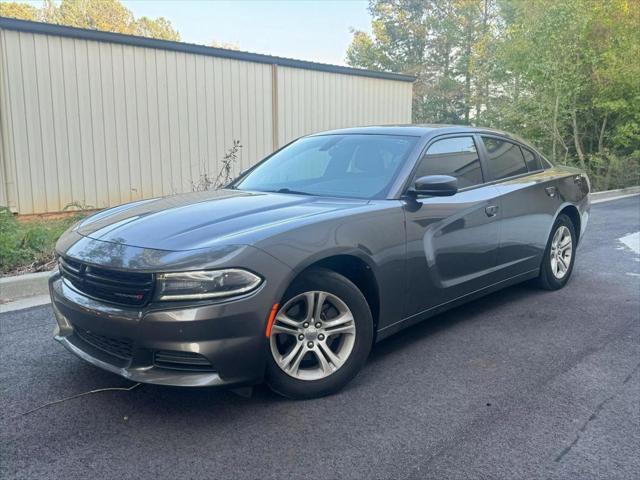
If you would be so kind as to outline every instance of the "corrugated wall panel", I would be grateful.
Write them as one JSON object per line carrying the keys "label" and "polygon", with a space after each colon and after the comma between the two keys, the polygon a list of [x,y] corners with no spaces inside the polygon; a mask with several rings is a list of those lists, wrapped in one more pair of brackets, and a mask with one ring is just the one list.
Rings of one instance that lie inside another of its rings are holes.
{"label": "corrugated wall panel", "polygon": [[6,76],[3,72],[6,70],[5,41],[3,31],[0,29],[0,206],[7,206],[14,209],[17,207],[9,200],[12,196],[10,190],[13,186],[9,181],[10,166],[8,163],[8,159],[12,158],[12,140],[9,134],[9,126],[8,122],[9,118],[8,110],[9,106],[8,99],[5,98],[6,86]]}
{"label": "corrugated wall panel", "polygon": [[32,190],[28,148],[29,142],[26,118],[25,119],[24,86],[22,76],[23,71],[21,63],[19,35],[12,32],[3,32],[5,50],[6,64],[3,73],[6,78],[7,89],[3,97],[7,105],[7,110],[9,114],[7,134],[13,147],[13,157],[5,160],[11,168],[13,177],[8,180],[13,180],[15,188],[14,202],[18,211],[34,212],[31,188]]}
{"label": "corrugated wall panel", "polygon": [[401,82],[284,67],[278,67],[278,115],[280,120],[279,137],[279,144],[283,145],[302,135],[335,128],[381,124],[411,123],[411,115],[412,83]]}
{"label": "corrugated wall panel", "polygon": [[[245,61],[178,51],[11,30],[0,30],[0,202],[23,214],[61,211],[73,201],[86,206],[101,208],[143,198],[189,191],[204,173],[215,179],[224,155],[236,139],[242,144],[234,175],[296,137],[321,130],[358,125],[411,122],[411,83]],[[273,79],[274,67],[277,81],[277,111],[274,116]],[[278,144],[273,144],[275,128]]]}

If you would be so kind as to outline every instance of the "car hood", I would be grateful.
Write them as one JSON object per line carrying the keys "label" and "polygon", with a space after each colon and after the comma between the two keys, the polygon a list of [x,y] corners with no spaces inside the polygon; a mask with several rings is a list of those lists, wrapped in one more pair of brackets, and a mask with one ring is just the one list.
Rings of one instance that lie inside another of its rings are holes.
{"label": "car hood", "polygon": [[361,207],[367,204],[367,200],[336,199],[288,194],[226,190],[218,190],[185,194],[135,202],[102,211],[82,221],[75,229],[78,234],[92,239],[151,249],[177,251],[197,249],[227,244],[253,244],[263,236],[289,229],[299,224],[315,220],[319,216],[331,215],[336,212]]}

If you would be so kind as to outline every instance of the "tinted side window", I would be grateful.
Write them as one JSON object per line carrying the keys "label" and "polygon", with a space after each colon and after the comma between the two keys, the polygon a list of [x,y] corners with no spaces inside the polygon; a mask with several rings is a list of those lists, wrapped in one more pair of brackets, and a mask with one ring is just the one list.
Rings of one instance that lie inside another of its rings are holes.
{"label": "tinted side window", "polygon": [[530,172],[537,171],[542,169],[540,162],[537,156],[532,152],[525,148],[521,148],[522,152],[524,156],[527,167]]}
{"label": "tinted side window", "polygon": [[448,175],[458,178],[458,188],[463,188],[483,183],[483,177],[478,154],[472,137],[457,137],[439,140],[431,145],[421,160],[416,173],[415,178],[430,175]]}
{"label": "tinted side window", "polygon": [[541,161],[543,170],[544,169],[553,168],[554,166],[547,158],[540,156],[539,159],[539,161]]}
{"label": "tinted side window", "polygon": [[490,137],[482,137],[483,142],[488,153],[489,164],[494,178],[500,179],[526,173],[528,172],[523,156],[519,147],[513,143]]}

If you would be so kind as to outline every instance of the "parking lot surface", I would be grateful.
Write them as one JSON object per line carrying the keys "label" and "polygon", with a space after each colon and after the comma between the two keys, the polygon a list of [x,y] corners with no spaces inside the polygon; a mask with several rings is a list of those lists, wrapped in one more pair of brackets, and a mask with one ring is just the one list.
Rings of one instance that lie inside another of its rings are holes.
{"label": "parking lot surface", "polygon": [[53,317],[50,305],[0,315],[0,478],[229,478],[407,479],[482,478],[621,479],[640,478],[640,260],[634,234],[640,230],[640,196],[593,205],[590,224],[569,285],[561,291],[543,292],[525,284],[509,288],[427,321],[376,345],[364,370],[341,394],[301,403],[282,399],[261,385],[249,399],[228,391],[211,389],[179,389],[142,385],[130,391],[106,391],[73,398],[32,411],[42,405],[95,389],[132,386],[130,382],[81,362],[52,339]]}

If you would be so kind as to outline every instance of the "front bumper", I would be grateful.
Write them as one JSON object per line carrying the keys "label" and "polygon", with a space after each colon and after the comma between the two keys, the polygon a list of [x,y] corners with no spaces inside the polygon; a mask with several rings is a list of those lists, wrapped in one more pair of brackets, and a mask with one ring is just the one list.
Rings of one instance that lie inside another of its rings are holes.
{"label": "front bumper", "polygon": [[140,309],[110,305],[85,296],[71,287],[56,273],[48,281],[56,320],[55,339],[77,356],[94,365],[136,382],[188,387],[232,385],[237,386],[259,383],[263,379],[267,347],[265,332],[268,313],[279,293],[263,284],[257,291],[238,299],[195,305],[152,305]]}

